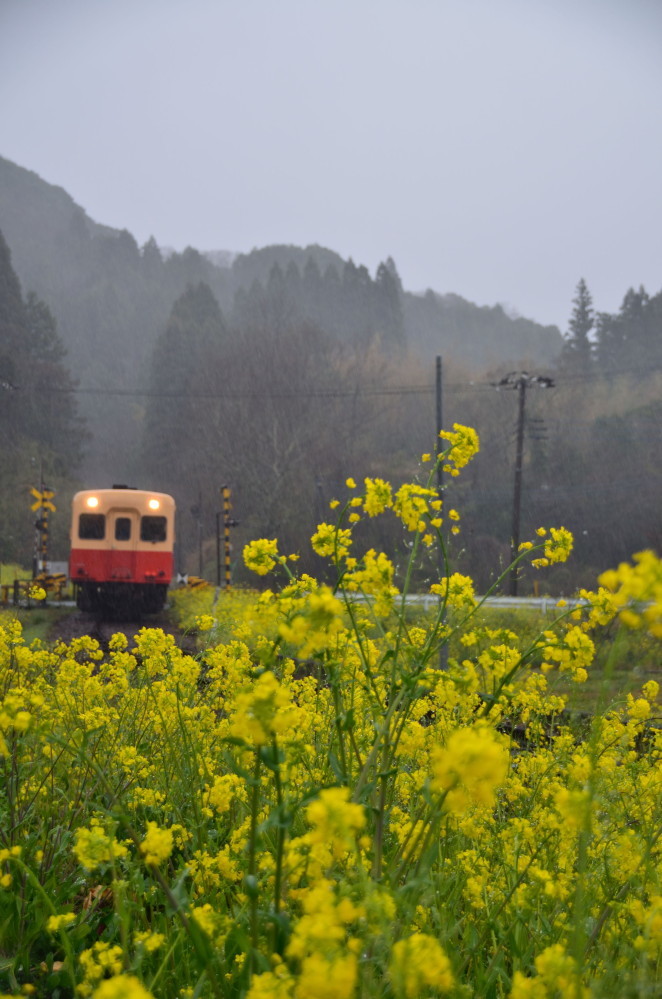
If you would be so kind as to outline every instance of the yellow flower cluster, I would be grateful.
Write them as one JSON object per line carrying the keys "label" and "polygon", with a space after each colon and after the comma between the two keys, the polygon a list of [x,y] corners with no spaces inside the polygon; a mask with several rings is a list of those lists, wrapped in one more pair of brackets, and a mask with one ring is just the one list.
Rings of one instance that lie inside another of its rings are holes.
{"label": "yellow flower cluster", "polygon": [[450,607],[458,609],[475,607],[475,599],[473,581],[470,577],[457,573],[453,573],[447,578],[438,583],[434,583],[430,587],[431,592],[440,596],[443,602],[447,603]]}
{"label": "yellow flower cluster", "polygon": [[153,999],[153,994],[143,986],[139,979],[132,975],[119,974],[101,983],[92,994],[92,999]]}
{"label": "yellow flower cluster", "polygon": [[392,489],[390,484],[379,478],[365,478],[364,482],[365,486],[365,497],[363,501],[363,505],[366,513],[371,517],[377,516],[392,506]]}
{"label": "yellow flower cluster", "polygon": [[633,556],[633,564],[623,563],[616,569],[605,572],[599,578],[599,582],[612,594],[610,599],[611,605],[618,612],[623,623],[632,628],[644,628],[657,638],[662,638],[662,560],[651,550],[641,552]]}
{"label": "yellow flower cluster", "polygon": [[562,945],[556,944],[544,950],[535,960],[536,978],[527,978],[520,972],[515,972],[513,987],[510,994],[510,999],[570,999],[590,999],[590,990],[581,984],[578,974],[574,958],[567,954]]}
{"label": "yellow flower cluster", "polygon": [[536,567],[543,567],[555,563],[565,562],[570,555],[573,547],[574,540],[570,531],[563,527],[557,528],[553,527],[549,529],[549,537],[545,529],[541,529],[537,532],[540,536],[545,537],[544,546],[544,556],[532,560],[532,564]]}
{"label": "yellow flower cluster", "polygon": [[271,671],[265,671],[246,688],[238,690],[234,698],[233,709],[229,721],[229,733],[235,738],[239,738],[254,746],[270,743],[274,736],[285,737],[290,733],[295,734],[294,728],[298,714],[296,707],[292,703],[291,693],[285,685],[281,684],[276,676]]}
{"label": "yellow flower cluster", "polygon": [[382,552],[377,553],[374,549],[369,549],[363,558],[362,564],[358,564],[357,560],[348,560],[348,569],[343,578],[343,588],[349,592],[357,592],[374,597],[374,612],[379,617],[386,617],[392,610],[394,597],[398,595],[398,590],[393,583],[395,568],[390,559]]}
{"label": "yellow flower cluster", "polygon": [[453,463],[444,467],[444,471],[448,472],[454,477],[459,474],[459,470],[467,465],[478,452],[480,447],[479,437],[475,429],[454,422],[452,431],[440,431],[439,437],[449,443],[449,448],[444,454],[444,459]]}
{"label": "yellow flower cluster", "polygon": [[172,853],[173,845],[173,833],[171,829],[160,828],[156,822],[151,821],[147,823],[147,832],[140,846],[146,864],[157,865],[168,859]]}
{"label": "yellow flower cluster", "polygon": [[300,657],[305,658],[316,652],[320,652],[333,643],[335,637],[344,627],[342,618],[343,606],[328,587],[319,587],[299,598],[288,603],[287,618],[279,625],[279,633],[286,642],[296,647]]}
{"label": "yellow flower cluster", "polygon": [[317,800],[313,801],[306,809],[306,817],[312,828],[308,838],[310,843],[321,843],[328,847],[337,859],[356,847],[356,834],[365,827],[366,822],[363,807],[349,801],[349,789],[345,787],[329,788],[321,792]]}
{"label": "yellow flower cluster", "polygon": [[244,547],[243,554],[243,559],[247,568],[255,572],[259,575],[265,575],[272,571],[277,563],[278,559],[278,540],[260,539],[249,543]]}
{"label": "yellow flower cluster", "polygon": [[319,555],[339,560],[344,558],[348,554],[351,543],[351,530],[338,528],[333,525],[321,522],[311,540],[312,549]]}
{"label": "yellow flower cluster", "polygon": [[89,828],[80,827],[76,830],[73,851],[79,862],[88,869],[92,870],[104,864],[110,863],[119,858],[126,856],[128,851],[126,846],[116,840],[114,834],[107,832],[100,820],[92,819]]}
{"label": "yellow flower cluster", "polygon": [[431,776],[430,785],[432,790],[445,794],[444,807],[455,814],[463,814],[473,805],[493,806],[497,789],[504,783],[508,772],[509,758],[507,746],[496,737],[492,729],[485,726],[477,726],[472,728],[461,728],[451,734],[444,745],[433,748],[431,756]]}
{"label": "yellow flower cluster", "polygon": [[428,987],[443,993],[451,990],[454,983],[450,962],[437,939],[427,934],[416,933],[394,944],[389,967],[389,976],[392,982],[396,996],[406,999],[417,999]]}
{"label": "yellow flower cluster", "polygon": [[441,505],[437,498],[437,492],[433,489],[412,483],[405,483],[397,490],[392,508],[409,530],[422,532],[427,529],[427,518],[433,515],[433,510]]}

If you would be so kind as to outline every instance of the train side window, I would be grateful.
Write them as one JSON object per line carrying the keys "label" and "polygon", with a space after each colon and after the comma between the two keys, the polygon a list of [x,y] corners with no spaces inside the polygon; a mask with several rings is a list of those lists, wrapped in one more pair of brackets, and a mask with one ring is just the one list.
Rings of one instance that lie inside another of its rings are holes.
{"label": "train side window", "polygon": [[127,517],[118,517],[115,522],[115,540],[120,541],[129,541],[131,537],[131,520]]}
{"label": "train side window", "polygon": [[84,513],[79,515],[79,538],[82,540],[103,540],[105,536],[105,521],[106,519],[104,514],[90,514]]}
{"label": "train side window", "polygon": [[167,522],[166,517],[160,516],[143,516],[141,519],[141,541],[150,542],[162,542],[166,541],[167,531]]}

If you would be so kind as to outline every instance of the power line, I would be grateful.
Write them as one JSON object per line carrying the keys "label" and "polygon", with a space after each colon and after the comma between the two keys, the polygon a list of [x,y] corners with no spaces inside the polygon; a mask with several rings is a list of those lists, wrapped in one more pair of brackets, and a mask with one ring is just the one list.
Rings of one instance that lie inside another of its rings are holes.
{"label": "power line", "polygon": [[[435,393],[435,385],[391,386],[379,388],[366,388],[317,390],[257,391],[190,392],[184,391],[170,392],[145,389],[95,388],[52,388],[40,390],[41,395],[60,394],[179,399],[183,398],[212,399],[222,400],[244,398],[248,399],[335,398],[353,398],[359,395],[373,397],[386,396],[431,395]],[[444,387],[456,390],[467,388],[485,388],[489,387],[478,383],[458,384]]]}

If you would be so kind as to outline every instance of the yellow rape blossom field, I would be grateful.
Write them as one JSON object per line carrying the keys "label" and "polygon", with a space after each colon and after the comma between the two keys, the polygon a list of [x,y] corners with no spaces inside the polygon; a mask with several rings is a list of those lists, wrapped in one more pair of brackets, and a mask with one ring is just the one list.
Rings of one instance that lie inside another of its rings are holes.
{"label": "yellow rape blossom field", "polygon": [[[7,616],[0,629],[0,993],[14,996],[153,999],[413,999],[442,996],[518,999],[624,999],[662,994],[662,737],[655,680],[576,727],[566,705],[568,684],[583,685],[593,668],[595,630],[615,621],[662,639],[662,562],[650,551],[603,575],[598,587],[532,638],[481,624],[472,579],[452,571],[444,539],[462,522],[435,491],[436,462],[426,455],[429,478],[394,489],[381,479],[347,480],[348,499],[332,503],[332,518],[317,527],[311,546],[330,565],[326,583],[296,572],[296,558],[280,553],[275,539],[257,539],[243,551],[246,565],[272,584],[262,594],[243,593],[197,620],[208,636],[197,656],[186,655],[159,629],[142,628],[132,649],[118,633],[104,652],[91,637],[52,647],[23,641],[19,624]],[[360,549],[358,524],[373,517],[398,517],[409,541],[410,561],[397,569],[387,553]],[[517,561],[546,565],[569,557],[573,538],[561,525],[542,529],[521,546]],[[404,607],[414,567],[425,557],[434,568],[435,614],[413,624]],[[479,449],[475,431],[458,425],[444,435],[438,462],[455,477]]]}

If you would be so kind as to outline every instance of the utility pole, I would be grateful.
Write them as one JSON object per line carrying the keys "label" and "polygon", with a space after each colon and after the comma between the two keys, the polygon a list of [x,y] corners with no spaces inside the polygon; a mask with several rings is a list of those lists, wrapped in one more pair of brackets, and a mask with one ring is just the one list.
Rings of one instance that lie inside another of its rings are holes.
{"label": "utility pole", "polygon": [[[511,542],[511,564],[515,560],[518,554],[520,541],[520,520],[522,485],[523,452],[524,438],[526,394],[527,389],[531,387],[549,388],[554,386],[554,380],[545,376],[533,376],[525,372],[512,372],[504,377],[497,383],[493,383],[497,390],[505,389],[518,391],[518,412],[516,442]],[[518,571],[516,566],[512,566],[509,575],[509,595],[517,597],[518,585]]]}
{"label": "utility pole", "polygon": [[[443,448],[440,434],[443,428],[442,401],[442,357],[437,354],[436,361],[436,426],[437,430],[436,439],[436,448],[435,453],[438,458]],[[443,486],[443,473],[441,463],[437,462],[437,491],[440,499],[442,498]]]}
{"label": "utility pole", "polygon": [[[440,434],[443,428],[443,397],[442,393],[443,383],[443,374],[442,357],[437,354],[436,361],[436,447],[435,454],[438,460],[444,446]],[[448,665],[448,646],[446,640],[440,645],[439,656],[439,669],[444,670]],[[441,501],[443,497],[443,473],[441,461],[437,460],[437,489],[438,497]],[[440,545],[439,551],[440,571],[440,578],[444,577],[446,570],[443,551]],[[445,623],[446,617],[445,612],[441,623]]]}

